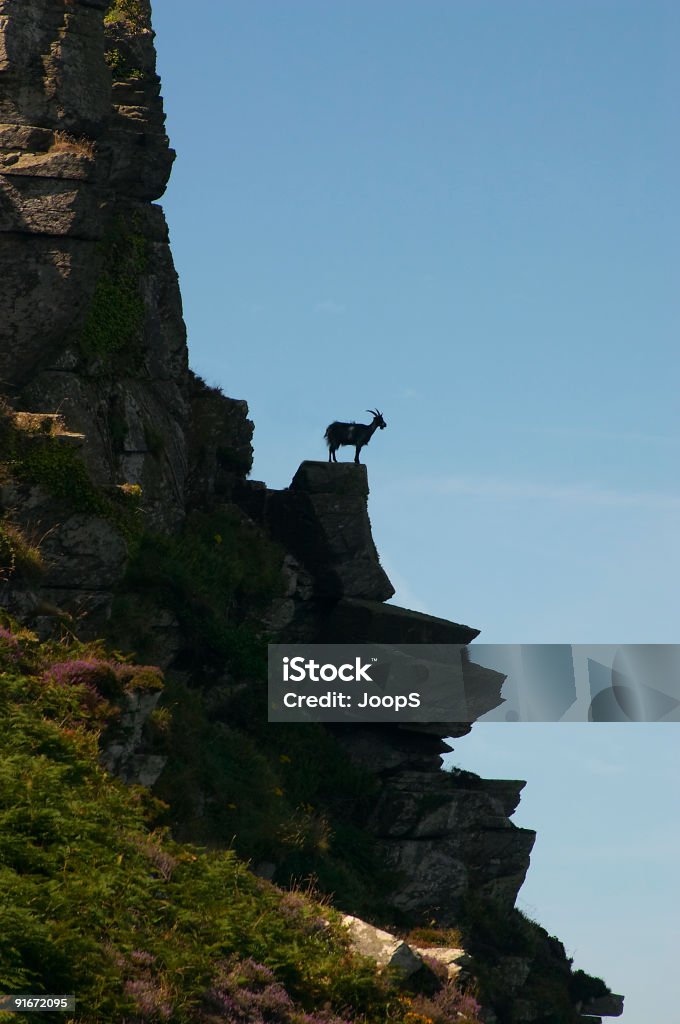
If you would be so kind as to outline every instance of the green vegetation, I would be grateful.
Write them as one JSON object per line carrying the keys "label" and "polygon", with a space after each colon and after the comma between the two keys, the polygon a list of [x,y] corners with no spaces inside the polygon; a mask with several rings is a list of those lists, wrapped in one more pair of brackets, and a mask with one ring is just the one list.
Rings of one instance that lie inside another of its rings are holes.
{"label": "green vegetation", "polygon": [[119,47],[114,46],[107,49],[105,53],[105,60],[107,65],[111,71],[113,78],[118,81],[140,80],[144,78],[144,72],[140,69],[130,64]]}
{"label": "green vegetation", "polygon": [[563,945],[543,927],[516,908],[505,914],[496,906],[471,895],[467,901],[461,925],[466,950],[470,952],[474,960],[474,971],[484,1000],[490,1002],[508,1024],[513,1024],[512,1000],[508,993],[508,977],[498,956],[525,958],[530,964],[530,971],[522,987],[521,998],[546,1008],[545,1015],[537,1019],[538,1024],[577,1024],[582,1019],[574,1007],[575,1000],[591,998],[609,992],[604,982],[581,971],[571,972],[571,960],[565,959]]}
{"label": "green vegetation", "polygon": [[[16,416],[6,405],[0,407],[0,473],[41,487],[71,511],[101,516],[113,522],[129,542],[138,534],[140,526],[138,511],[138,492],[124,484],[110,494],[94,484],[77,450],[69,443],[73,436],[62,431],[51,417],[44,417],[45,428],[36,428],[26,414]],[[0,558],[11,559],[13,550],[15,563],[28,575],[34,574],[40,567],[39,551],[21,540],[15,528],[4,519],[3,524],[4,540],[0,541]]]}
{"label": "green vegetation", "polygon": [[137,31],[147,27],[147,21],[143,6],[140,0],[112,0],[108,7],[104,17],[104,21],[105,25],[112,25],[121,22],[132,29]]}
{"label": "green vegetation", "polygon": [[188,516],[179,535],[143,534],[132,551],[125,592],[134,591],[135,598],[124,597],[118,603],[114,626],[121,635],[129,637],[130,646],[139,653],[144,653],[145,635],[144,621],[139,619],[140,605],[159,601],[176,616],[181,625],[186,647],[186,668],[220,674],[228,667],[244,676],[262,676],[266,655],[266,638],[255,623],[256,615],[280,592],[283,551],[233,509],[224,509],[213,513],[196,512]]}
{"label": "green vegetation", "polygon": [[169,760],[155,790],[169,806],[163,822],[172,826],[175,836],[215,846],[232,846],[245,858],[276,864],[276,880],[284,884],[311,878],[322,891],[333,893],[343,909],[359,913],[385,914],[391,881],[362,826],[375,797],[375,781],[352,766],[334,737],[319,725],[276,725],[266,723],[266,641],[257,615],[281,592],[282,550],[232,508],[210,513],[193,512],[177,536],[144,534],[133,547],[127,578],[114,610],[112,633],[115,642],[143,657],[149,657],[147,622],[160,605],[178,619],[183,645],[175,658],[184,673],[170,678],[162,702],[172,713],[163,738],[156,736]]}
{"label": "green vegetation", "polygon": [[406,941],[419,947],[463,947],[463,939],[460,929],[454,928],[439,928],[432,926],[430,927],[418,927],[410,930],[405,936]]}
{"label": "green vegetation", "polygon": [[0,517],[0,583],[6,581],[16,573],[28,581],[35,581],[39,579],[44,570],[42,559],[37,546],[30,544],[19,527],[10,520],[6,514]]}
{"label": "green vegetation", "polygon": [[104,16],[104,25],[109,30],[107,34],[111,42],[106,51],[105,58],[114,79],[119,81],[140,80],[145,77],[143,70],[131,64],[126,52],[129,48],[125,45],[127,37],[136,35],[149,27],[148,11],[141,0],[111,0]]}
{"label": "green vegetation", "polygon": [[110,358],[120,352],[134,357],[136,346],[140,343],[145,314],[144,302],[140,286],[140,279],[148,265],[148,241],[133,220],[119,217],[114,222],[98,247],[103,260],[103,265],[80,336],[80,345],[84,354],[91,357]]}
{"label": "green vegetation", "polygon": [[[373,964],[351,953],[335,912],[299,892],[285,893],[251,874],[233,851],[207,851],[175,842],[149,822],[159,814],[159,803],[140,787],[126,787],[98,766],[99,743],[114,726],[126,694],[142,686],[159,686],[159,672],[137,667],[106,654],[102,646],[67,642],[43,644],[5,618],[0,629],[0,878],[4,894],[0,912],[0,985],[7,991],[76,992],[79,999],[73,1021],[124,1020],[205,1024],[225,1019],[287,1024],[340,1024],[338,1017],[370,1024],[425,1024],[426,1020]],[[0,1020],[22,1016],[0,1013]]]}
{"label": "green vegetation", "polygon": [[71,446],[63,443],[62,434],[53,432],[51,419],[46,421],[51,425],[49,431],[18,426],[14,413],[5,405],[0,409],[0,445],[2,452],[1,471],[14,477],[40,485],[50,494],[59,499],[64,499],[75,511],[90,512],[104,515],[109,509],[109,505],[103,493],[91,483],[85,465]]}
{"label": "green vegetation", "polygon": [[62,444],[55,438],[49,437],[41,438],[39,443],[24,443],[18,435],[16,444],[10,455],[10,466],[17,478],[37,484],[50,494],[67,502],[74,511],[113,516],[113,507],[104,494],[92,484],[85,466],[74,449]]}
{"label": "green vegetation", "polygon": [[144,434],[146,443],[149,451],[155,458],[159,458],[165,447],[165,439],[162,433],[150,422],[146,421],[144,424]]}
{"label": "green vegetation", "polygon": [[272,725],[262,721],[267,696],[264,687],[255,683],[230,695],[222,690],[206,696],[171,678],[162,699],[172,714],[164,748],[170,759],[154,790],[169,805],[166,819],[177,838],[192,839],[211,845],[232,846],[240,855],[256,863],[269,862],[276,868],[275,878],[281,885],[312,882],[318,889],[331,895],[342,910],[385,917],[392,880],[361,826],[376,796],[376,784],[351,765],[341,747],[320,725]]}
{"label": "green vegetation", "polygon": [[579,969],[573,972],[570,981],[570,994],[574,1001],[580,1000],[586,1002],[609,994],[609,990],[603,980],[599,978],[587,975],[584,971]]}

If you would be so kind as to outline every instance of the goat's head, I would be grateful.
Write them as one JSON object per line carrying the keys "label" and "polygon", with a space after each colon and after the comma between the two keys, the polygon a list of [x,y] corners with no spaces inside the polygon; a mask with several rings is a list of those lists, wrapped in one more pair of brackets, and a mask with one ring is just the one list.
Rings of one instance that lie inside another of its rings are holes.
{"label": "goat's head", "polygon": [[382,414],[376,410],[367,410],[374,418],[374,422],[380,429],[384,429],[387,425],[383,418]]}

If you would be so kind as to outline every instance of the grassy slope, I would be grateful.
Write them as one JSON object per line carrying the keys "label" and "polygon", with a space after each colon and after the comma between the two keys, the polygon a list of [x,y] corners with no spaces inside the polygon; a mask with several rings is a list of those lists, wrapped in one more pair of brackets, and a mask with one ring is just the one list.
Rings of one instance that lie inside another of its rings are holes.
{"label": "grassy slope", "polygon": [[332,911],[300,893],[286,893],[252,875],[233,851],[209,851],[177,843],[148,824],[159,808],[146,791],[113,780],[97,763],[100,734],[116,727],[117,710],[130,690],[158,684],[158,674],[134,668],[106,655],[101,646],[68,642],[44,644],[6,620],[0,632],[0,868],[3,899],[0,911],[0,990],[78,994],[78,1021],[267,1021],[273,1024],[311,1024],[319,1011],[324,1021],[337,1017],[418,1024],[437,1018],[437,1004],[430,1015],[414,1012],[410,1001],[378,975],[372,964],[350,953]]}
{"label": "grassy slope", "polygon": [[[146,534],[125,493],[116,502],[90,482],[76,453],[60,446],[58,437],[17,429],[8,410],[0,409],[0,438],[5,456],[0,471],[42,486],[63,506],[111,518],[127,539],[131,559],[113,623],[113,641],[144,656],[149,617],[161,607],[178,619],[183,671],[170,677],[144,741],[167,754],[168,763],[155,789],[160,801],[121,786],[98,769],[96,732],[112,727],[125,686],[157,683],[155,674],[112,667],[98,648],[40,646],[28,637],[5,636],[3,691],[11,723],[1,754],[6,830],[0,837],[6,920],[0,926],[0,987],[77,990],[98,1020],[121,1019],[124,1005],[146,1008],[138,1020],[201,1020],[199,1007],[217,982],[231,993],[240,976],[228,956],[253,957],[274,965],[302,1006],[327,1004],[352,1016],[398,1020],[403,1007],[386,994],[334,995],[294,972],[313,962],[307,948],[269,922],[292,914],[278,890],[253,878],[239,858],[276,864],[276,880],[285,886],[310,881],[344,910],[395,925],[389,894],[392,881],[362,824],[373,800],[376,782],[352,766],[331,735],[320,726],[268,725],[265,720],[266,640],[257,616],[280,591],[281,550],[230,506],[189,516],[181,533],[173,537]],[[606,991],[602,981],[570,974],[567,964],[554,957],[547,932],[515,912],[502,922],[472,903],[462,926],[483,989],[499,1010],[507,1003],[504,978],[495,971],[498,951],[535,959],[527,991],[556,1010],[543,1019],[558,1024],[575,1020],[571,1000]],[[6,515],[0,519],[0,579],[40,574],[40,557]],[[215,897],[203,910],[191,887],[214,877],[241,923],[249,919],[231,891],[250,894],[251,918],[269,930],[267,943],[259,935],[236,943],[228,927],[229,913]],[[181,935],[180,920],[198,940],[186,965],[175,947],[165,952],[158,939]],[[175,838],[216,850],[210,855],[173,845],[163,831],[169,825]],[[426,1019],[455,1020],[450,1008],[427,1007]],[[81,662],[81,678],[63,667],[50,677],[49,664]],[[273,982],[260,977],[248,982],[265,1000]],[[259,1020],[256,1004],[238,1010],[237,1020]],[[336,963],[328,977],[344,978]],[[73,820],[70,800],[80,804]]]}

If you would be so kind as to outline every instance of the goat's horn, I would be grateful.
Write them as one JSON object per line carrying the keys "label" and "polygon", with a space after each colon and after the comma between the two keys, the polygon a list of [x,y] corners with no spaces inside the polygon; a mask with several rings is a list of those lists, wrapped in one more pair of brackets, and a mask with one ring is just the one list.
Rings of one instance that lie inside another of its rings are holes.
{"label": "goat's horn", "polygon": [[375,410],[366,409],[368,410],[365,410],[372,414],[371,415],[375,416],[378,415]]}

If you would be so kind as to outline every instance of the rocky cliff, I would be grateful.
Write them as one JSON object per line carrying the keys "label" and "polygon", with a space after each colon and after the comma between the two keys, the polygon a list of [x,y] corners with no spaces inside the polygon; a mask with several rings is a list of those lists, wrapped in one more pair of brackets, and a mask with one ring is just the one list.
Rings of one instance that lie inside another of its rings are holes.
{"label": "rocky cliff", "polygon": [[[256,741],[251,706],[237,735],[238,703],[256,691],[263,634],[288,640],[468,643],[478,630],[384,603],[394,591],[379,561],[368,517],[368,482],[365,466],[303,462],[284,491],[249,480],[252,429],[246,404],[208,387],[190,371],[179,290],[162,209],[155,203],[165,188],[173,157],[166,134],[147,0],[0,0],[0,298],[3,310],[0,382],[4,398],[0,418],[0,539],[2,607],[45,637],[67,634],[105,638],[162,666],[193,714],[206,716],[205,734],[231,766],[246,741]],[[487,1021],[516,1022],[595,1021],[597,1012],[620,1012],[619,1002],[606,1003],[606,987],[572,974],[563,947],[538,927],[514,917],[514,902],[528,868],[534,833],[510,822],[523,784],[441,771],[441,754],[469,725],[439,722],[430,726],[331,728],[326,739],[360,778],[370,778],[371,806],[347,798],[340,818],[368,837],[389,874],[388,911],[394,924],[466,925],[466,939],[488,998]],[[160,752],[143,729],[145,714],[130,706],[127,736],[106,751],[106,764],[129,781],[152,783],[172,808],[199,752],[197,747]],[[172,821],[183,838],[229,843],[231,823],[209,830],[216,785],[209,772],[192,785],[188,811],[177,809]],[[466,688],[478,714],[498,703],[502,677],[467,663]],[[328,857],[324,813],[290,809],[306,838],[288,841],[302,849],[316,835],[315,857]],[[246,855],[257,855],[278,882],[289,882],[294,867],[263,840],[261,820]],[[355,910],[350,885],[344,910]]]}

